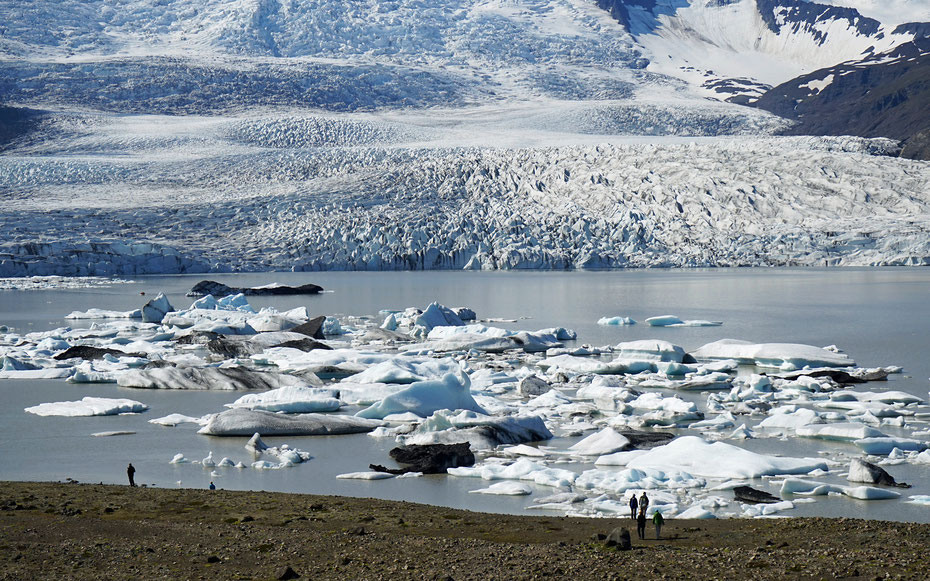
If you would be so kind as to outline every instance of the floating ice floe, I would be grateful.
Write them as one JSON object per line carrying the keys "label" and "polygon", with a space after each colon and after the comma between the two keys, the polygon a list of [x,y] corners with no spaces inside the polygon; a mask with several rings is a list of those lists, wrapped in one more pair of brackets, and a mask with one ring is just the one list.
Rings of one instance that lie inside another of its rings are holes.
{"label": "floating ice floe", "polygon": [[721,326],[723,323],[719,321],[697,320],[683,320],[673,315],[664,315],[647,318],[646,322],[649,326],[662,327],[700,327]]}
{"label": "floating ice floe", "polygon": [[62,368],[28,369],[26,370],[0,370],[0,379],[65,379],[73,375],[74,369],[70,367],[64,367]]}
{"label": "floating ice floe", "polygon": [[460,368],[458,363],[451,359],[425,359],[401,356],[376,363],[350,378],[352,383],[371,383],[410,384],[426,380],[442,379],[446,374],[458,372]]}
{"label": "floating ice floe", "polygon": [[519,496],[532,494],[532,488],[524,484],[516,482],[498,482],[486,488],[468,491],[471,493],[494,495]]}
{"label": "floating ice floe", "polygon": [[337,479],[373,480],[377,480],[393,478],[395,477],[394,475],[386,472],[364,471],[360,472],[343,473],[336,476]]}
{"label": "floating ice floe", "polygon": [[827,440],[852,441],[866,438],[883,437],[887,437],[887,435],[876,429],[861,423],[853,422],[848,422],[844,423],[836,423],[808,425],[797,427],[796,434],[803,437],[823,439]]}
{"label": "floating ice floe", "polygon": [[331,412],[339,410],[341,403],[338,398],[339,393],[337,389],[309,387],[301,386],[288,386],[257,394],[247,394],[233,402],[225,405],[226,407],[289,413]]}
{"label": "floating ice floe", "polygon": [[70,320],[93,319],[142,319],[142,309],[138,309],[127,311],[116,311],[92,308],[85,311],[74,311],[63,318]]}
{"label": "floating ice floe", "polygon": [[898,492],[881,488],[866,486],[849,486],[830,484],[815,481],[796,479],[787,479],[782,483],[781,494],[797,494],[814,496],[832,494],[841,494],[859,500],[877,500],[898,498],[902,495]]}
{"label": "floating ice floe", "polygon": [[294,376],[272,372],[258,371],[243,367],[205,367],[201,368],[189,367],[163,367],[148,369],[130,369],[120,374],[117,380],[119,386],[148,389],[193,390],[267,390],[290,386],[307,386],[306,381]]}
{"label": "floating ice floe", "polygon": [[734,359],[742,364],[776,368],[786,371],[791,371],[811,367],[851,367],[856,363],[844,354],[809,345],[785,343],[754,343],[731,339],[724,339],[706,344],[691,354],[699,360],[708,359]]}
{"label": "floating ice floe", "polygon": [[598,325],[607,326],[624,326],[635,325],[636,321],[630,317],[618,316],[612,317],[606,317],[600,318],[597,322]]}
{"label": "floating ice floe", "polygon": [[421,423],[411,434],[397,437],[402,444],[425,444],[470,442],[472,449],[489,449],[501,445],[526,443],[551,439],[553,437],[540,416],[491,416],[470,411],[453,412],[449,410],[440,410]]}
{"label": "floating ice floe", "polygon": [[926,442],[914,439],[907,438],[885,437],[871,437],[856,440],[852,442],[867,454],[874,455],[889,455],[896,449],[904,451],[923,451],[928,447]]}
{"label": "floating ice floe", "polygon": [[483,409],[476,403],[469,390],[471,384],[466,373],[460,371],[456,373],[447,373],[442,379],[417,382],[402,390],[386,397],[382,400],[357,413],[356,416],[363,418],[381,419],[390,414],[409,412],[425,417],[439,410],[445,409],[456,410],[465,410],[484,413]]}
{"label": "floating ice floe", "polygon": [[182,423],[192,423],[201,425],[205,425],[211,416],[197,418],[177,413],[174,413],[164,417],[148,420],[149,423],[168,427],[172,427]]}
{"label": "floating ice floe", "polygon": [[[292,466],[309,461],[312,457],[309,453],[299,450],[291,448],[286,444],[276,447],[269,446],[262,441],[259,433],[254,433],[245,447],[256,456],[266,455],[274,457],[277,461],[277,468],[283,468]],[[220,464],[232,466],[232,462],[225,458]],[[262,465],[263,470],[271,468],[266,461],[259,461],[266,463]]]}
{"label": "floating ice floe", "polygon": [[532,482],[539,485],[560,488],[565,488],[571,486],[577,478],[577,474],[571,471],[557,468],[552,468],[528,459],[522,458],[508,465],[494,464],[486,464],[478,466],[448,468],[447,473],[454,476],[480,478],[486,480],[520,480]]}
{"label": "floating ice floe", "polygon": [[78,417],[116,415],[127,413],[142,413],[150,408],[146,405],[140,402],[128,399],[118,399],[86,396],[79,401],[57,402],[43,403],[35,406],[24,408],[26,412],[41,416],[55,416]]}
{"label": "floating ice floe", "polygon": [[463,326],[465,323],[458,315],[450,309],[436,302],[429,305],[415,320],[415,324],[424,328],[427,332],[431,330],[435,327],[448,326]]}
{"label": "floating ice floe", "polygon": [[702,439],[694,436],[682,436],[665,445],[654,448],[634,458],[627,464],[628,468],[651,469],[688,472],[697,476],[722,479],[733,478],[758,478],[764,476],[796,474],[806,474],[816,470],[827,470],[828,466],[826,462],[820,459],[779,457],[759,454],[722,442],[709,443]]}
{"label": "floating ice floe", "polygon": [[617,357],[622,359],[656,361],[682,363],[685,358],[686,354],[683,348],[666,341],[646,339],[619,343],[613,350],[617,355]]}
{"label": "floating ice floe", "polygon": [[569,450],[579,455],[592,456],[599,456],[622,450],[630,446],[631,444],[630,440],[613,429],[608,427],[600,431],[585,438],[569,447]]}
{"label": "floating ice floe", "polygon": [[350,416],[311,413],[307,414],[282,414],[244,409],[231,409],[212,416],[206,425],[199,430],[200,434],[219,436],[251,436],[257,432],[267,436],[272,435],[330,435],[368,432],[383,424],[379,421]]}
{"label": "floating ice floe", "polygon": [[787,405],[774,408],[769,412],[769,417],[758,424],[759,428],[790,428],[795,429],[823,422],[819,415],[816,411],[805,408],[799,408],[793,405]]}

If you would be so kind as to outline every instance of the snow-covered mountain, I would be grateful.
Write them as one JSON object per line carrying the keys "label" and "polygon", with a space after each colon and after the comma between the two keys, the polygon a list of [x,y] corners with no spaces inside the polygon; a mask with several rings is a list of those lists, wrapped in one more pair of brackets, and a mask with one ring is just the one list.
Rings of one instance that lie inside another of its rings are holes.
{"label": "snow-covered mountain", "polygon": [[686,79],[713,94],[741,102],[751,102],[770,88],[811,71],[886,51],[927,34],[926,27],[901,25],[907,23],[930,21],[928,3],[900,0],[891,11],[889,5],[866,1],[840,0],[821,2],[798,0],[597,0],[599,6],[605,9],[629,30],[650,59],[649,70]]}
{"label": "snow-covered mountain", "polygon": [[899,0],[893,18],[880,2],[833,1],[828,5],[796,0],[493,0],[130,0],[116,4],[107,0],[0,0],[0,230],[0,274],[120,274],[242,269],[553,268],[646,266],[930,264],[929,171],[922,162],[893,159],[899,145],[884,139],[773,137],[799,120],[795,113],[770,107],[781,115],[741,105],[800,75],[892,54],[928,35],[924,3]]}

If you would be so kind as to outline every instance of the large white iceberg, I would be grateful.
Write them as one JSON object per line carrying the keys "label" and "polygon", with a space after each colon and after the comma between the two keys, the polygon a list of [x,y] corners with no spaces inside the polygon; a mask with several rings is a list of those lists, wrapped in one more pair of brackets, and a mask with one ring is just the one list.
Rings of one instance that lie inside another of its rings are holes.
{"label": "large white iceberg", "polygon": [[338,398],[338,390],[325,388],[319,388],[300,386],[288,386],[262,393],[245,395],[230,404],[226,404],[226,407],[289,413],[331,412],[339,409],[341,404]]}
{"label": "large white iceberg", "polygon": [[652,469],[671,471],[683,471],[694,475],[718,479],[739,478],[747,479],[775,475],[806,474],[815,470],[825,470],[829,467],[823,460],[812,458],[800,458],[780,457],[758,454],[724,442],[710,443],[696,436],[683,436],[634,458],[627,464],[627,468]]}
{"label": "large white iceberg", "polygon": [[798,436],[823,439],[827,440],[852,441],[860,439],[878,437],[887,437],[887,435],[876,429],[861,423],[855,422],[846,422],[844,423],[820,424],[800,426],[795,430]]}
{"label": "large white iceberg", "polygon": [[698,359],[734,359],[742,364],[776,368],[786,371],[792,371],[810,367],[851,367],[856,363],[844,354],[809,345],[788,343],[755,343],[731,339],[724,339],[706,344],[691,354]]}
{"label": "large white iceberg", "polygon": [[41,416],[58,416],[75,417],[116,415],[126,413],[140,413],[148,410],[149,406],[135,400],[95,397],[87,396],[78,401],[54,402],[45,403],[25,408],[26,412]]}
{"label": "large white iceberg", "polygon": [[356,414],[359,418],[372,418],[381,419],[388,415],[409,412],[414,413],[424,418],[439,410],[445,409],[458,410],[467,410],[482,413],[486,413],[475,401],[470,392],[470,380],[464,372],[459,371],[455,373],[447,373],[442,379],[417,382],[402,390],[388,396]]}
{"label": "large white iceberg", "polygon": [[591,435],[572,445],[569,449],[574,452],[581,455],[594,455],[598,456],[615,452],[622,450],[631,444],[630,440],[621,434],[609,427]]}
{"label": "large white iceberg", "polygon": [[681,363],[686,354],[683,348],[667,341],[666,340],[639,340],[620,343],[613,348],[619,358],[627,358],[625,359],[671,362]]}

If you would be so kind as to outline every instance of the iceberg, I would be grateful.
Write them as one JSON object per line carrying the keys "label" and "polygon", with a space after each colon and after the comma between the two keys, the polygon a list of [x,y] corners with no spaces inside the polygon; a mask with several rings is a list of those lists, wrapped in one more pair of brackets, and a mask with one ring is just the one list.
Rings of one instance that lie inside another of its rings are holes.
{"label": "iceberg", "polygon": [[844,354],[831,351],[810,345],[786,343],[754,343],[731,339],[724,339],[706,344],[691,354],[699,360],[714,360],[731,359],[736,360],[741,364],[775,368],[785,371],[793,371],[809,367],[851,367],[856,363]]}
{"label": "iceberg", "polygon": [[198,430],[199,434],[219,436],[253,436],[256,432],[268,436],[333,435],[370,432],[383,424],[379,421],[349,416],[313,413],[301,414],[282,414],[270,412],[244,409],[231,409],[212,416],[205,426]]}
{"label": "iceberg", "polygon": [[142,311],[139,309],[128,311],[114,311],[95,308],[91,308],[86,311],[74,311],[64,317],[67,320],[98,319],[142,319]]}
{"label": "iceberg", "polygon": [[867,454],[874,455],[889,455],[895,448],[905,451],[915,451],[919,452],[924,450],[928,447],[925,442],[914,439],[890,437],[871,437],[856,440],[852,442]]}
{"label": "iceberg", "polygon": [[600,431],[585,438],[569,447],[570,450],[580,455],[593,456],[599,456],[623,450],[631,445],[630,440],[613,429],[608,427]]}
{"label": "iceberg", "polygon": [[614,347],[614,351],[618,354],[618,358],[624,358],[628,359],[682,363],[686,355],[683,348],[666,341],[658,340],[636,340],[638,341],[622,342]]}
{"label": "iceberg", "polygon": [[428,332],[435,327],[448,326],[465,326],[464,321],[452,310],[434,301],[428,306],[426,310],[415,319],[415,324],[425,328]]}
{"label": "iceberg", "polygon": [[768,418],[759,423],[757,427],[764,428],[791,428],[796,429],[824,422],[816,411],[805,408],[796,408],[793,404],[772,409]]}
{"label": "iceberg", "polygon": [[187,367],[163,367],[148,369],[130,369],[119,375],[117,382],[119,386],[146,389],[195,390],[267,390],[290,386],[307,386],[306,381],[294,376],[271,372],[256,371],[242,367],[201,368]]}
{"label": "iceberg", "polygon": [[388,415],[408,412],[412,412],[424,418],[439,410],[447,409],[456,410],[467,410],[481,413],[485,413],[470,394],[470,380],[465,372],[459,371],[455,373],[447,373],[441,379],[416,382],[404,389],[388,396],[382,400],[357,413],[356,417],[382,419]]}
{"label": "iceberg", "polygon": [[95,397],[87,396],[78,401],[55,402],[45,403],[25,408],[27,413],[43,416],[81,417],[115,415],[127,413],[140,413],[148,410],[149,406],[135,400]]}
{"label": "iceberg", "polygon": [[797,436],[823,439],[827,440],[852,441],[866,438],[883,437],[887,437],[885,434],[876,429],[857,422],[851,422],[847,423],[838,423],[807,425],[801,426],[796,429]]}
{"label": "iceberg", "polygon": [[241,408],[274,412],[293,413],[329,412],[338,410],[341,404],[338,398],[339,391],[334,389],[295,386],[288,386],[257,394],[248,394],[225,406],[232,408]]}
{"label": "iceberg", "polygon": [[486,488],[468,491],[472,493],[495,495],[518,496],[532,494],[532,489],[527,485],[517,482],[497,482]]}
{"label": "iceberg", "polygon": [[553,436],[539,416],[493,416],[467,411],[457,413],[447,410],[439,410],[419,425],[410,435],[401,437],[404,444],[428,444],[470,442],[472,449],[489,449],[501,445],[518,444],[551,439]]}
{"label": "iceberg", "polygon": [[606,317],[600,318],[597,322],[598,325],[607,326],[624,326],[635,325],[636,321],[630,317],[618,316],[613,317]]}
{"label": "iceberg", "polygon": [[627,464],[628,468],[674,471],[683,471],[698,476],[721,479],[747,479],[778,475],[806,474],[816,470],[828,470],[828,465],[822,460],[811,458],[798,458],[780,457],[758,454],[724,442],[709,443],[695,436],[682,436],[665,445],[654,448],[634,458]]}
{"label": "iceberg", "polygon": [[719,321],[697,320],[684,320],[672,315],[664,315],[647,318],[646,322],[649,326],[662,327],[700,327],[721,326],[723,323]]}
{"label": "iceberg", "polygon": [[573,485],[577,477],[576,473],[565,469],[552,468],[525,458],[521,458],[510,464],[486,464],[478,466],[449,468],[447,473],[453,476],[479,478],[490,481],[497,480],[522,480],[545,486],[561,488],[567,488]]}

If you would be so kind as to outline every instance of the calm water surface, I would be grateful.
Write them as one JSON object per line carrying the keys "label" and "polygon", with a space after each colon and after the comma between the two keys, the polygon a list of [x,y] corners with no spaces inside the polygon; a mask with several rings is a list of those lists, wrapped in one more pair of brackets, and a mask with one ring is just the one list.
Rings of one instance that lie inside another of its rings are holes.
{"label": "calm water surface", "polygon": [[[871,384],[863,389],[897,389],[928,398],[930,329],[930,269],[893,269],[791,270],[726,269],[689,271],[529,272],[273,273],[207,276],[230,285],[253,286],[275,282],[286,284],[318,283],[329,291],[318,296],[249,298],[254,307],[273,306],[281,310],[305,305],[312,314],[378,316],[378,310],[423,307],[435,300],[448,306],[469,306],[482,318],[518,319],[498,326],[529,330],[560,326],[577,330],[579,344],[604,345],[644,338],[666,339],[689,350],[722,338],[838,346],[863,366],[901,365],[905,370],[886,384]],[[217,461],[224,456],[250,463],[242,438],[201,437],[192,424],[165,429],[146,420],[177,412],[195,416],[216,412],[242,394],[147,391],[107,385],[74,385],[59,381],[0,380],[0,424],[4,435],[0,453],[0,480],[63,480],[70,477],[83,482],[125,482],[125,466],[130,460],[137,467],[136,481],[164,487],[205,487],[212,477],[197,465],[172,465],[168,462],[177,451],[196,461],[212,450]],[[387,454],[394,441],[358,436],[265,438],[272,445],[287,443],[315,456],[307,465],[273,471],[224,469],[215,481],[220,488],[318,493],[400,499],[489,512],[524,513],[533,499],[556,491],[540,486],[531,497],[498,497],[468,493],[489,484],[480,480],[440,476],[371,482],[335,479],[336,474],[366,470],[369,463],[390,463]],[[92,289],[36,291],[0,291],[0,323],[23,333],[76,324],[62,318],[73,310],[138,308],[158,292],[165,292],[177,309],[190,304],[185,292],[204,275],[139,277],[132,283]],[[820,497],[783,515],[847,516],[930,522],[930,508],[893,501],[862,501]],[[95,418],[44,418],[24,413],[23,408],[43,402],[81,399],[85,395],[132,398],[151,406],[146,414]],[[749,440],[738,444],[760,452],[815,457],[828,443],[794,438]],[[899,466],[888,468],[896,478],[916,485],[903,494],[930,494],[930,466]],[[725,322],[722,327],[652,328],[641,323],[648,317],[666,314]],[[597,326],[599,317],[629,315],[641,324],[625,327]],[[93,432],[131,430],[133,435],[92,437]],[[829,443],[830,449],[858,455],[855,447]],[[574,463],[567,467],[579,473],[588,467]],[[687,394],[689,398],[702,403],[707,395]]]}

